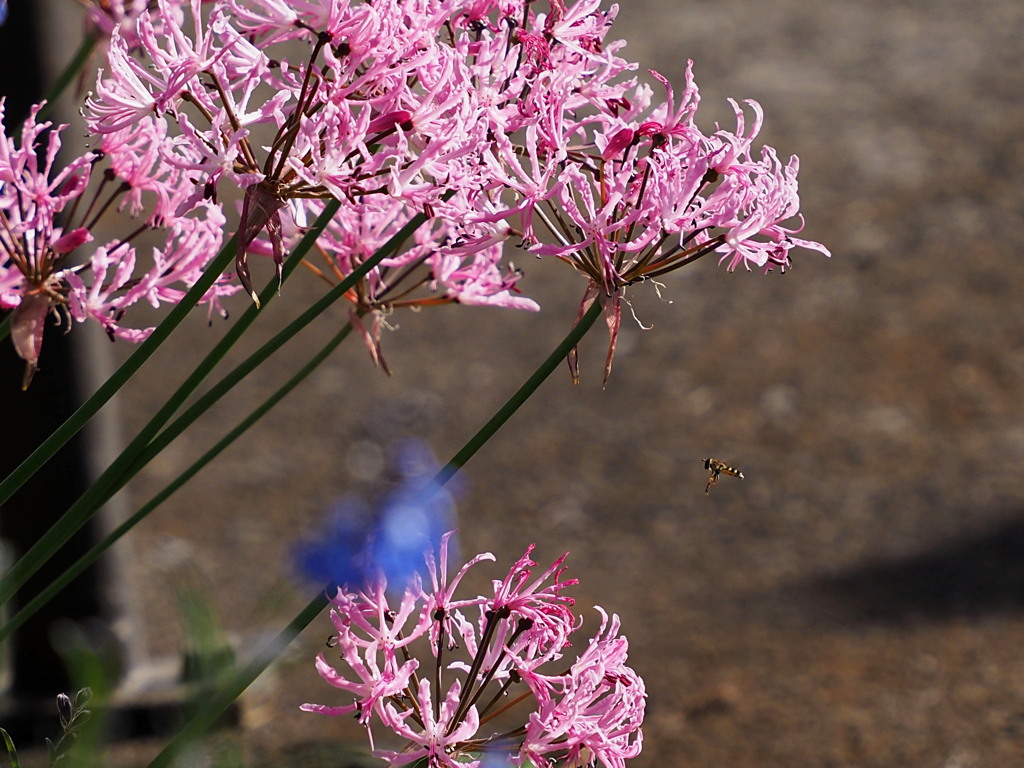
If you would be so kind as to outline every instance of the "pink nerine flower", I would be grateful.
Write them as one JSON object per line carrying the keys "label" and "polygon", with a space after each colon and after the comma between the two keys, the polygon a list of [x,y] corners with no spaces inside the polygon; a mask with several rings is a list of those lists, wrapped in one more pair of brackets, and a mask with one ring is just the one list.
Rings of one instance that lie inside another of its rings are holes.
{"label": "pink nerine flower", "polygon": [[321,653],[316,664],[322,679],[346,694],[340,705],[304,704],[302,710],[335,715],[355,713],[368,730],[377,722],[407,742],[405,748],[373,752],[395,767],[423,760],[429,766],[477,768],[489,755],[509,760],[513,765],[556,766],[596,762],[615,768],[640,752],[645,693],[642,679],[626,663],[627,642],[619,633],[619,620],[599,609],[602,627],[574,663],[565,664],[563,655],[581,624],[571,609],[573,601],[561,592],[577,581],[561,579],[563,557],[539,575],[533,575],[532,545],[487,595],[455,600],[454,592],[470,567],[494,557],[488,553],[473,557],[450,581],[447,575],[449,534],[442,539],[438,562],[428,554],[429,587],[415,578],[392,604],[382,582],[363,589],[341,588],[333,599],[332,618],[336,632],[328,643],[341,651],[337,670]]}
{"label": "pink nerine flower", "polygon": [[601,628],[567,675],[551,682],[555,695],[540,703],[537,712],[531,714],[522,750],[535,765],[550,764],[551,755],[556,756],[561,764],[578,765],[596,760],[607,766],[623,767],[625,760],[637,756],[642,749],[642,723],[645,706],[645,691],[643,680],[625,663],[628,646],[626,638],[619,635],[619,619],[598,608],[602,616]]}
{"label": "pink nerine flower", "polygon": [[[389,255],[349,291],[352,323],[382,367],[381,330],[395,308],[454,303],[535,309],[537,304],[517,293],[519,273],[504,258],[507,241],[567,263],[586,278],[581,314],[595,301],[604,309],[610,340],[604,375],[610,372],[625,293],[710,254],[729,269],[786,270],[795,248],[829,253],[823,245],[797,236],[803,226],[797,184],[798,160],[755,145],[764,118],[757,102],[732,103],[736,124],[704,132],[695,123],[700,99],[690,64],[676,88],[655,71],[653,87],[640,79],[638,65],[620,56],[625,43],[608,38],[617,10],[592,0],[220,0],[205,6],[198,0],[116,0],[105,64],[83,113],[115,175],[130,186],[119,203],[136,215],[149,205],[151,223],[168,224],[233,189],[242,191],[236,246],[236,279],[255,302],[248,255],[272,256],[280,279],[284,253],[331,198],[343,206],[319,245],[327,267],[312,267],[329,279],[347,277],[384,247]],[[47,303],[37,296],[22,310],[33,330]],[[126,249],[114,258],[135,259]],[[33,333],[21,334],[30,349]],[[83,302],[80,313],[96,316]]]}
{"label": "pink nerine flower", "polygon": [[[633,80],[614,87],[616,80],[601,79],[601,96],[581,104],[579,98],[592,91],[581,87],[576,98],[568,98],[565,89],[551,90],[552,79],[536,83],[529,97],[548,113],[538,124],[536,168],[544,168],[544,186],[538,186],[536,169],[527,176],[515,151],[504,150],[491,160],[503,167],[494,173],[521,196],[521,202],[509,212],[519,215],[524,238],[532,252],[566,261],[589,279],[580,314],[594,301],[602,302],[611,337],[605,375],[610,371],[621,314],[620,304],[628,287],[659,277],[712,253],[732,271],[741,265],[766,272],[791,266],[790,253],[798,247],[830,254],[822,244],[794,237],[802,228],[797,187],[798,160],[794,157],[783,165],[771,147],[763,147],[756,156],[753,143],[762,123],[762,111],[755,101],[746,102],[755,117],[748,125],[743,109],[735,102],[736,130],[719,129],[707,136],[693,122],[700,100],[689,64],[682,94],[676,94],[667,79],[652,71],[665,90],[665,101],[650,107],[651,90]],[[629,69],[610,54],[606,58],[613,72]],[[595,30],[594,44],[599,51],[601,35]]]}
{"label": "pink nerine flower", "polygon": [[[352,207],[346,218],[363,218],[362,229],[381,218],[403,223],[424,212],[432,219],[434,242],[442,241],[443,251],[428,259],[425,281],[435,300],[525,308],[536,306],[513,295],[515,274],[497,265],[509,229],[475,221],[496,207],[501,190],[492,189],[483,158],[494,136],[517,130],[517,105],[530,80],[515,76],[518,58],[512,31],[525,6],[518,0],[499,10],[474,5],[469,19],[464,0],[386,0],[380,3],[352,3],[347,0],[225,0],[204,14],[197,0],[189,1],[183,24],[181,0],[155,0],[152,12],[138,17],[134,32],[141,44],[133,50],[125,31],[113,32],[106,66],[84,111],[90,130],[101,135],[136,133],[149,120],[163,121],[167,130],[145,130],[146,140],[121,140],[120,167],[145,168],[156,154],[167,165],[184,172],[180,183],[194,188],[178,199],[186,208],[200,199],[216,199],[221,181],[244,190],[236,263],[238,279],[255,300],[248,267],[249,252],[268,252],[280,269],[286,232],[314,216],[323,199],[334,198]],[[389,311],[395,305],[390,297],[383,308],[377,301],[360,302],[360,311]],[[494,34],[482,32],[480,13],[495,13]],[[336,268],[345,274],[352,248],[339,248]],[[408,301],[405,291],[390,287],[390,294]]]}
{"label": "pink nerine flower", "polygon": [[[35,122],[41,105],[37,105],[23,124],[20,143],[5,136],[0,140],[0,307],[13,308],[11,334],[17,352],[27,365],[22,387],[27,387],[37,369],[47,317],[54,314],[58,322],[96,320],[111,337],[137,341],[146,337],[150,329],[127,328],[123,323],[124,311],[143,298],[153,305],[176,302],[197,280],[220,248],[225,221],[218,205],[205,201],[183,215],[175,216],[169,208],[174,192],[167,180],[177,174],[152,157],[141,165],[119,165],[104,174],[91,173],[103,155],[91,151],[70,161],[62,168],[54,167],[63,128]],[[93,243],[92,231],[103,212],[118,207],[118,201],[135,213],[145,210],[142,198],[132,193],[141,189],[156,191],[155,211],[146,224],[128,222],[128,232],[106,243]],[[151,249],[150,258],[140,258],[132,242],[149,229],[165,231],[165,243]],[[221,279],[202,300],[219,310],[219,298],[237,289]],[[94,176],[103,176],[92,200],[82,200]],[[117,142],[112,139],[103,145],[117,158]],[[4,127],[4,103],[0,99],[0,130]],[[74,220],[65,226],[57,224],[58,216]],[[122,184],[113,185],[119,174]]]}

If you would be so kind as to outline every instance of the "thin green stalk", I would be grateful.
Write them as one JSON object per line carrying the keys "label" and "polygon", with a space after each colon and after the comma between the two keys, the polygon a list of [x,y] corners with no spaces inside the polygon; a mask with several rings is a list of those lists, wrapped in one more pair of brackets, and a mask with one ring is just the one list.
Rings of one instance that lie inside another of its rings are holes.
{"label": "thin green stalk", "polygon": [[180,754],[203,735],[217,719],[274,660],[319,614],[328,603],[325,593],[320,593],[289,623],[287,627],[250,662],[235,672],[224,686],[207,698],[197,713],[150,763],[148,768],[164,768],[171,765]]}
{"label": "thin green stalk", "polygon": [[[11,569],[0,584],[0,603],[4,602],[96,512],[102,504],[132,477],[146,463],[137,461],[158,430],[202,380],[198,373],[222,345],[218,345],[189,381],[194,383],[182,398],[174,396],[91,487]],[[396,252],[404,241],[426,220],[421,213],[412,219],[369,259],[248,360],[239,366],[167,430],[171,435],[164,444],[168,443],[239,380],[257,366],[252,361],[260,362],[344,294],[382,260]],[[297,254],[310,237],[313,241],[320,234],[317,230],[336,209],[336,202],[332,201],[296,250]],[[269,287],[260,298],[264,304],[274,295]],[[294,253],[285,266],[285,276],[296,262]],[[172,433],[175,424],[181,428]],[[230,378],[232,384],[224,386]]]}
{"label": "thin green stalk", "polygon": [[602,306],[600,300],[595,301],[559,345],[530,377],[494,415],[453,457],[433,478],[432,486],[438,488],[446,484],[468,461],[512,416],[566,358],[602,314]]}
{"label": "thin green stalk", "polygon": [[[234,676],[231,681],[209,699],[203,709],[194,716],[155,759],[149,764],[148,768],[166,768],[186,748],[200,737],[247,687],[268,667],[276,657],[320,612],[329,602],[322,592],[298,615],[267,649]],[[571,331],[527,381],[451,460],[435,477],[434,487],[440,487],[449,480],[539,387],[542,382],[556,369],[594,324],[603,311],[599,301],[595,301]]]}
{"label": "thin green stalk", "polygon": [[[82,527],[106,498],[113,494],[116,483],[159,431],[223,358],[244,331],[251,325],[259,311],[251,305],[159,411],[93,484],[10,569],[0,582],[0,604],[7,602],[32,574]],[[176,306],[145,342],[97,392],[0,485],[0,490],[18,473],[20,482],[15,483],[6,496],[0,495],[0,505],[51,456],[43,456],[29,464],[46,447],[52,455],[89,420],[155,350],[155,346],[132,369],[128,375],[121,375],[126,366],[134,361],[154,337],[173,316],[177,321],[162,334],[161,343],[227,266],[234,253],[235,236],[232,238],[186,297],[190,297],[203,282],[208,283],[182,311],[185,300]],[[340,205],[332,200],[286,262],[283,278],[294,270]],[[264,290],[261,301],[264,306],[277,294],[276,285],[271,285]],[[106,396],[93,407],[89,407],[100,393]],[[113,388],[111,380],[121,379]],[[67,426],[75,419],[73,430]],[[64,439],[54,440],[58,434]]]}
{"label": "thin green stalk", "polygon": [[0,506],[4,503],[89,421],[139,369],[169,336],[212,285],[230,262],[235,250],[235,238],[231,237],[197,282],[135,351],[97,390],[85,403],[81,406],[28,457],[0,483]]}
{"label": "thin green stalk", "polygon": [[[331,290],[225,376],[153,439],[138,456],[134,464],[125,471],[125,483],[230,391],[241,381],[345,294],[340,284]],[[347,323],[342,331],[347,334],[352,328]]]}
{"label": "thin green stalk", "polygon": [[[137,457],[136,461],[126,473],[126,481],[223,397],[238,383],[341,298],[381,260],[397,251],[400,246],[426,219],[418,215],[408,223],[366,262],[351,273],[349,277],[333,288],[225,376],[175,420],[156,436]],[[346,325],[342,332],[347,335],[351,327]]]}
{"label": "thin green stalk", "polygon": [[101,541],[81,557],[55,580],[23,607],[0,628],[0,643],[15,631],[30,617],[94,562],[119,539],[164,502],[244,433],[319,366],[341,343],[351,333],[351,325],[345,325],[314,357],[273,394],[175,479]]}

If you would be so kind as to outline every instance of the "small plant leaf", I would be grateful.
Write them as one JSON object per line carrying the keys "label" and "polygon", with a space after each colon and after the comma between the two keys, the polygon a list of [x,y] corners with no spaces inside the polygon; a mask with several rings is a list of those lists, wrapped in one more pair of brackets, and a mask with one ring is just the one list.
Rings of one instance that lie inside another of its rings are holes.
{"label": "small plant leaf", "polygon": [[8,733],[5,729],[0,728],[0,733],[6,746],[11,762],[11,768],[20,768],[20,764],[13,741]]}

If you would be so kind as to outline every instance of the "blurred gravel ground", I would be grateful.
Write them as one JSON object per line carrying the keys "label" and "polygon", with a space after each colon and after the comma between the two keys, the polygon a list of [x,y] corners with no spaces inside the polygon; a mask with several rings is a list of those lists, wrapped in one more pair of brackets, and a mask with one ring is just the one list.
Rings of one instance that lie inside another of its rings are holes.
{"label": "blurred gravel ground", "polygon": [[[980,768],[1024,765],[1024,304],[1021,300],[1024,212],[1024,6],[1018,1],[805,3],[789,0],[673,3],[631,0],[621,9],[616,36],[630,39],[628,55],[679,82],[689,57],[702,90],[703,128],[733,120],[726,98],[756,98],[767,112],[762,140],[799,156],[808,236],[832,247],[832,260],[807,252],[787,275],[729,274],[707,261],[668,278],[662,296],[640,289],[630,296],[640,325],[626,325],[608,390],[600,385],[605,340],[595,333],[582,347],[583,384],[557,374],[465,470],[459,503],[463,552],[492,550],[509,563],[532,541],[547,560],[568,549],[582,609],[597,603],[620,614],[631,641],[631,659],[650,687],[645,750],[634,766],[856,768]],[[206,585],[231,636],[246,653],[309,599],[285,576],[289,542],[310,529],[340,494],[370,492],[393,441],[409,435],[426,439],[445,461],[511,393],[570,327],[584,285],[557,265],[524,260],[525,290],[545,307],[538,316],[463,307],[400,317],[384,345],[395,375],[386,379],[353,344],[218,462],[130,536],[125,571],[139,650],[156,656],[175,652],[180,628],[169,585],[186,576]],[[361,737],[354,725],[298,713],[299,702],[332,699],[311,665],[330,629],[325,617],[243,701],[252,762],[292,764],[322,741]],[[136,504],[146,500],[298,366],[344,318],[339,311],[240,388],[225,407],[161,458],[131,489]],[[193,328],[120,403],[130,435],[191,358],[220,335],[197,318]],[[268,324],[280,322],[322,289],[303,275],[267,311]],[[746,480],[724,479],[706,498],[701,460],[716,455],[743,469]]]}

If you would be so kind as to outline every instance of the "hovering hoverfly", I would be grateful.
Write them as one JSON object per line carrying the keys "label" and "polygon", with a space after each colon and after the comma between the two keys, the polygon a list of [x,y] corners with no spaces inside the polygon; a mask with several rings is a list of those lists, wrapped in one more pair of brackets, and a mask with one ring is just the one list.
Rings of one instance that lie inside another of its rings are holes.
{"label": "hovering hoverfly", "polygon": [[719,460],[712,458],[708,458],[704,460],[704,467],[711,473],[705,490],[705,495],[709,494],[710,488],[716,484],[719,478],[722,473],[743,479],[745,475],[739,470],[730,466]]}

